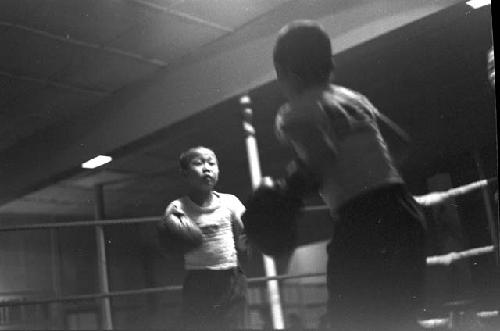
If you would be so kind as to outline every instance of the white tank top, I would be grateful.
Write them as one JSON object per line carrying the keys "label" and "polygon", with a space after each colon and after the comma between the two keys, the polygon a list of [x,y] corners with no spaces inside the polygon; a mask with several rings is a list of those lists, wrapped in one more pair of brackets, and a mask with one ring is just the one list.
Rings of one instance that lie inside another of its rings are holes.
{"label": "white tank top", "polygon": [[232,268],[238,266],[237,253],[235,246],[235,240],[233,230],[233,226],[240,231],[242,230],[241,216],[244,211],[245,207],[236,196],[228,194],[213,192],[213,199],[211,204],[206,207],[202,207],[196,204],[186,196],[176,200],[169,204],[166,210],[166,214],[170,213],[174,208],[184,216],[188,218],[200,227],[203,234],[203,240],[202,245],[198,248],[185,254],[184,257],[185,268],[188,270],[199,269],[205,269],[220,270]]}

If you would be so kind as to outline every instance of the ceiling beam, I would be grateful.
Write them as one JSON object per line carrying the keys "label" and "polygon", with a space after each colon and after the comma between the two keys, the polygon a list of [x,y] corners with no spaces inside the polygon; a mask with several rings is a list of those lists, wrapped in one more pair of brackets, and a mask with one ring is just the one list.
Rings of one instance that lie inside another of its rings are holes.
{"label": "ceiling beam", "polygon": [[23,75],[15,74],[3,71],[0,70],[0,76],[6,77],[10,79],[27,81],[31,82],[45,86],[50,86],[58,88],[86,94],[91,94],[99,96],[106,96],[111,94],[111,91],[109,91],[98,89],[94,89],[76,86],[50,80],[51,79],[44,79]]}
{"label": "ceiling beam", "polygon": [[106,53],[125,57],[144,63],[159,67],[165,67],[168,63],[159,59],[145,57],[140,54],[122,50],[117,48],[106,46],[100,44],[92,43],[80,40],[67,36],[58,35],[23,25],[2,21],[0,21],[0,27],[16,29],[45,38],[57,41],[65,44],[69,44],[84,48],[93,49]]}

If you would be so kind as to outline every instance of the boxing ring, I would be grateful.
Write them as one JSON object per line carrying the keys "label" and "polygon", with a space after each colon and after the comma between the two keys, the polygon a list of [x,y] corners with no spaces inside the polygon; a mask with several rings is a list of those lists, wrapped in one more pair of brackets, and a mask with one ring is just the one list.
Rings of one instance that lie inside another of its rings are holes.
{"label": "boxing ring", "polygon": [[[37,298],[19,301],[8,300],[0,302],[0,313],[4,307],[47,305],[74,302],[82,302],[91,300],[99,302],[101,314],[100,329],[113,329],[112,314],[110,299],[121,297],[140,296],[158,293],[171,292],[177,292],[183,289],[181,285],[154,287],[130,290],[110,291],[108,282],[105,241],[103,227],[120,226],[130,224],[144,224],[157,223],[162,217],[149,217],[109,220],[102,220],[103,201],[102,192],[102,185],[95,188],[96,199],[95,216],[96,220],[84,221],[30,224],[1,227],[0,232],[12,232],[34,230],[49,230],[67,228],[94,228],[97,246],[97,264],[99,287],[98,293]],[[293,279],[303,279],[315,277],[325,277],[325,273],[278,274],[275,261],[271,257],[263,256],[263,261],[265,276],[248,278],[249,285],[266,285],[267,301],[273,328],[278,329],[283,329],[285,325],[280,287],[280,282]],[[247,96],[241,100],[244,106],[243,115],[243,127],[245,132],[249,166],[253,189],[259,184],[262,177],[260,168],[255,131],[252,125],[252,111],[250,107],[250,100]],[[479,191],[483,191],[498,180],[494,179],[482,179],[472,183],[448,190],[429,193],[429,194],[414,197],[424,207],[439,205],[453,198]],[[427,266],[449,266],[461,261],[475,257],[494,253],[498,254],[498,246],[497,241],[493,241],[491,245],[427,257]],[[457,308],[450,308],[450,315],[446,318],[421,321],[422,326],[430,329],[447,325],[450,329],[456,319]],[[477,318],[489,318],[498,316],[498,311],[490,312],[477,312]],[[305,212],[321,210],[327,210],[326,206],[305,206]]]}
{"label": "boxing ring", "polygon": [[[68,302],[76,302],[94,300],[109,301],[110,298],[143,295],[173,291],[181,291],[182,285],[175,285],[173,286],[166,286],[133,290],[113,291],[104,291],[99,293],[53,297],[27,300],[23,301],[6,301],[0,302],[0,307],[9,307],[33,305],[44,305]],[[114,220],[81,221],[73,222],[31,224],[7,227],[0,228],[0,232],[4,232],[34,230],[46,230],[62,228],[94,227],[115,226],[127,224],[136,224],[155,223],[159,221],[161,217],[146,217],[142,218],[137,218]],[[495,244],[482,247],[474,248],[458,252],[451,252],[441,255],[429,256],[426,263],[430,266],[434,266],[438,265],[447,266],[462,260],[495,252]],[[278,282],[291,279],[298,279],[325,276],[325,273],[313,273],[297,274],[277,275],[274,268],[275,274],[262,277],[248,278],[249,285],[266,283],[268,292],[275,290],[273,300],[280,300]],[[449,191],[455,193],[459,191],[466,194],[485,187],[488,185],[488,181],[483,180],[458,188]],[[443,320],[429,321],[424,325],[428,328],[432,328],[447,323],[451,323],[445,319]],[[320,210],[325,209],[325,206],[309,206],[305,210]],[[481,313],[486,316],[477,315],[482,318],[492,317],[484,312]],[[441,198],[444,197],[445,192],[439,192]],[[264,257],[270,260],[274,266],[274,261],[269,257]],[[111,320],[111,308],[109,311],[109,320]],[[269,301],[270,304],[276,304],[276,301]],[[274,286],[269,286],[269,282],[273,282]],[[473,188],[470,190],[463,190],[463,188]],[[279,304],[278,309],[282,309],[280,301]],[[434,193],[428,197],[436,197]],[[279,316],[283,317],[282,310]],[[445,201],[439,198],[439,202]],[[108,328],[112,330],[112,325]]]}

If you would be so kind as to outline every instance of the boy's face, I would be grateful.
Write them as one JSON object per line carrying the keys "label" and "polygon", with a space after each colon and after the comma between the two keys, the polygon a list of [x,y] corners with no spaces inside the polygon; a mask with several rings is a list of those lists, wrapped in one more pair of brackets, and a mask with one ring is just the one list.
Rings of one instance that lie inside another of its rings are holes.
{"label": "boy's face", "polygon": [[184,175],[186,178],[190,187],[199,190],[212,190],[217,183],[219,175],[219,169],[217,160],[215,155],[212,151],[204,149],[198,149],[191,158],[188,164],[188,168],[183,171]]}

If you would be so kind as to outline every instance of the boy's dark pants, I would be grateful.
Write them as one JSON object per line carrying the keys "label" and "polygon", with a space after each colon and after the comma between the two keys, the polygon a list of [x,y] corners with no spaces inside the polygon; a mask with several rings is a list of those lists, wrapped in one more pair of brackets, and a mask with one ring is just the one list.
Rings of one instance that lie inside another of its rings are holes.
{"label": "boy's dark pants", "polygon": [[243,329],[245,320],[246,306],[247,279],[239,267],[227,270],[192,270],[188,271],[184,282],[183,291],[183,299],[181,315],[181,328],[185,330],[228,330]]}
{"label": "boy's dark pants", "polygon": [[350,201],[339,209],[339,220],[335,225],[332,242],[328,246],[328,257],[327,277],[329,297],[328,310],[332,330],[354,330],[358,331],[373,330],[412,330],[419,329],[416,320],[416,311],[421,307],[426,265],[424,220],[419,206],[403,185],[390,185],[362,195]]}

